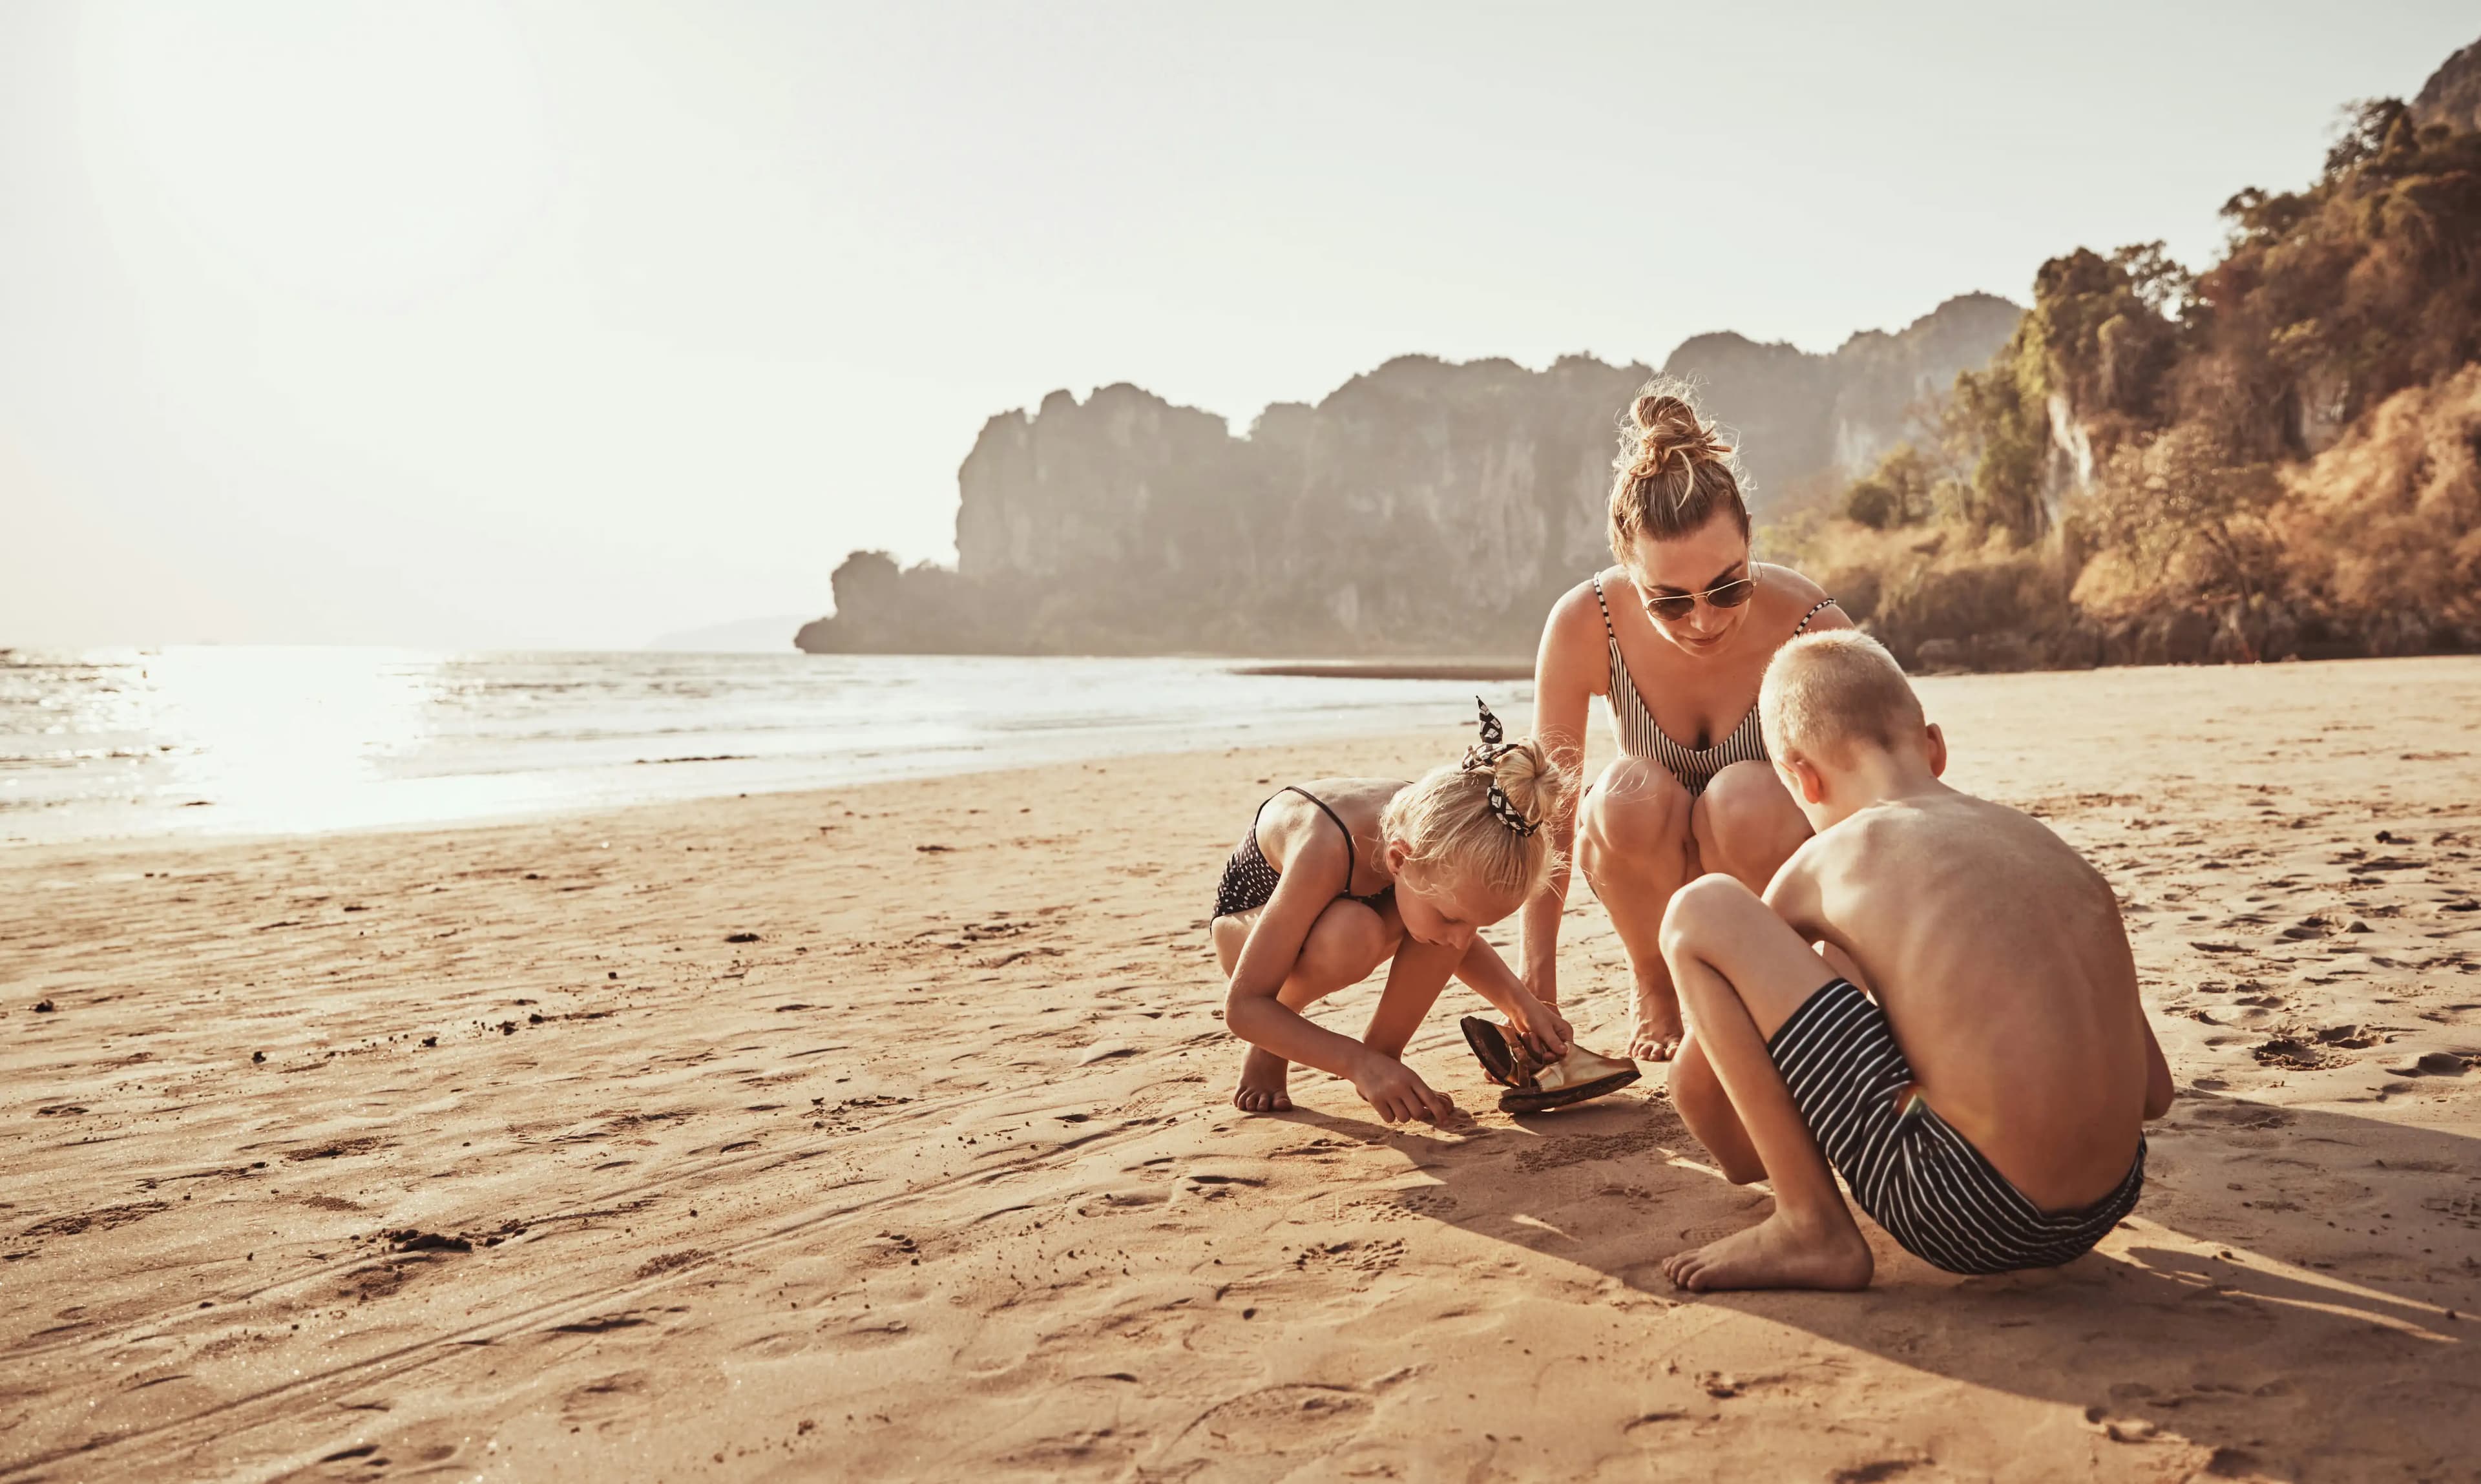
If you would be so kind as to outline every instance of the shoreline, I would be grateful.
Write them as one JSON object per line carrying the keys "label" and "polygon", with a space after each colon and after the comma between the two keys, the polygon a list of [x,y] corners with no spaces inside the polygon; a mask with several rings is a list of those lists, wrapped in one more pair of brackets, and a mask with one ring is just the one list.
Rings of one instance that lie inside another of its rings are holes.
{"label": "shoreline", "polygon": [[[178,827],[50,837],[0,835],[0,864],[37,850],[261,844],[373,832],[399,835],[509,826],[602,816],[617,811],[744,796],[786,797],[903,783],[981,777],[1060,765],[1056,756],[984,760],[928,770],[911,767],[863,770],[826,783],[808,779],[748,788],[716,787],[683,794],[607,799],[577,797],[459,815],[358,820],[308,829],[222,828],[205,820]],[[1300,679],[1363,679],[1478,683],[1531,682],[1531,667],[1493,662],[1409,663],[1405,662],[1274,662],[1232,673]],[[1402,729],[1375,719],[1301,729],[1276,739],[1248,738],[1199,746],[1191,736],[1173,737],[1170,744],[1098,748],[1091,757],[1118,760],[1209,754],[1231,745],[1257,747],[1352,747],[1358,741],[1402,736]],[[2127,677],[2133,686],[2155,687],[2155,677],[2252,672],[2275,666],[2153,665],[2050,671],[1942,671],[1909,676],[1927,698],[1944,687],[2066,681],[2074,677]],[[2279,666],[2294,686],[2320,672],[2378,671],[2404,666],[2469,666],[2481,674],[2481,655],[2359,658],[2285,662]],[[641,758],[613,768],[616,771],[671,773],[694,765],[762,760],[728,754],[722,757]],[[1607,721],[1597,700],[1588,730],[1595,735],[1589,753],[1607,746]],[[1442,726],[1442,740],[1462,736],[1457,726]]]}
{"label": "shoreline", "polygon": [[45,669],[0,700],[0,849],[88,839],[211,838],[524,820],[645,801],[856,787],[892,778],[958,775],[1100,757],[1372,733],[1451,721],[1472,703],[1463,683],[1243,676],[1203,661],[820,660],[806,657],[509,656],[447,661],[380,650],[256,650]]}
{"label": "shoreline", "polygon": [[[1221,860],[1268,785],[1346,766],[1413,776],[1462,742],[1431,733],[1127,757],[813,792],[655,803],[485,826],[1,850],[0,1346],[18,1380],[0,1400],[0,1472],[72,1466],[87,1477],[267,1478],[360,1447],[397,1466],[554,1480],[636,1472],[954,1474],[1639,1472],[1820,1477],[1902,1458],[1978,1477],[2046,1458],[2097,1478],[2180,1477],[2211,1465],[2289,1478],[2320,1458],[2435,1473],[2465,1455],[2452,1356],[2477,1337],[2469,1222],[2481,1077],[2424,1073],[2420,1058],[2481,1051],[2481,912],[2467,911],[2481,847],[2481,661],[2324,668],[2111,671],[1920,681],[1954,747],[1953,782],[2038,813],[2105,872],[2125,900],[2148,1007],[2181,1088],[2134,1218],[2058,1272],[1959,1281],[1886,1247],[1867,1294],[1678,1295],[1656,1271],[1663,1255],[1750,1222],[1766,1198],[1719,1180],[1648,1079],[1567,1114],[1501,1116],[1453,1025],[1479,1001],[1452,985],[1406,1058],[1475,1116],[1450,1129],[1386,1130],[1334,1079],[1295,1076],[1295,1114],[1247,1118],[1226,1102],[1238,1064],[1203,924]],[[1625,1034],[1625,965],[1600,906],[1579,891],[1564,922],[1561,999],[1589,1046]],[[1375,998],[1365,984],[1313,1012],[1350,1034]]]}
{"label": "shoreline", "polygon": [[1309,678],[1391,680],[1465,680],[1499,683],[1532,681],[1535,671],[1532,661],[1363,661],[1340,660],[1264,663],[1237,665],[1232,672],[1242,675]]}

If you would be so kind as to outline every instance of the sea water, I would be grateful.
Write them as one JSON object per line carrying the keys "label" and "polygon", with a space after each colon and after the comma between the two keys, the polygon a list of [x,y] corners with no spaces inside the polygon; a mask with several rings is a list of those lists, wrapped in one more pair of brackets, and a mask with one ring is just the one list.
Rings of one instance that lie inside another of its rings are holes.
{"label": "sea water", "polygon": [[[450,823],[656,800],[830,787],[894,777],[1005,768],[1078,757],[1239,746],[1379,732],[1436,729],[1442,761],[1470,742],[1476,689],[1519,730],[1530,715],[1529,684],[1245,675],[1239,661],[572,652],[457,654],[341,647],[209,646],[64,654],[0,651],[0,845],[197,833],[254,834]],[[1336,768],[1353,768],[1349,747],[1338,747]]]}

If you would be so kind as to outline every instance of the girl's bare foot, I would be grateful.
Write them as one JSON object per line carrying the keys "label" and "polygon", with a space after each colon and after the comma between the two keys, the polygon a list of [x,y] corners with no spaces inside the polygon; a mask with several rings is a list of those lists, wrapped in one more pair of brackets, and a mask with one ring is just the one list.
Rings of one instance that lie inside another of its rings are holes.
{"label": "girl's bare foot", "polygon": [[1679,1253],[1662,1262],[1662,1270],[1678,1288],[1699,1291],[1738,1289],[1784,1288],[1847,1290],[1867,1287],[1875,1263],[1868,1245],[1847,1216],[1830,1225],[1797,1224],[1779,1210],[1761,1224],[1703,1247]]}
{"label": "girl's bare foot", "polygon": [[1658,989],[1640,986],[1635,993],[1632,1029],[1627,1055],[1641,1061],[1668,1061],[1673,1059],[1684,1037],[1684,1026],[1676,995],[1668,986]]}
{"label": "girl's bare foot", "polygon": [[1288,1095],[1289,1063],[1281,1057],[1254,1046],[1244,1057],[1240,1080],[1233,1098],[1235,1106],[1249,1112],[1289,1111],[1293,1106]]}

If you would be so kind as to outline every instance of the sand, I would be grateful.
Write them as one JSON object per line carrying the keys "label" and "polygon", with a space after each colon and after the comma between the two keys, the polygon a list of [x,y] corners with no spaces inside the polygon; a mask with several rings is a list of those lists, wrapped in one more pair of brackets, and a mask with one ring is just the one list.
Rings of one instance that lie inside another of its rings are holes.
{"label": "sand", "polygon": [[[1723,1183],[1648,1080],[1597,1106],[1517,1121],[1498,1113],[1452,1024],[1479,1002],[1452,988],[1410,1059],[1477,1116],[1454,1130],[1390,1131],[1322,1073],[1296,1076],[1293,1115],[1241,1116],[1203,920],[1221,855],[1273,780],[1416,768],[1462,742],[1431,737],[1135,760],[436,832],[7,851],[0,872],[0,1479],[571,1478],[2468,1478],[2480,1474],[2481,1074],[2457,1070],[2481,1045],[2481,660],[2416,661],[1926,680],[1964,785],[2041,813],[2118,884],[2181,1101],[2153,1135],[2152,1180],[2135,1218],[2058,1272],[1959,1281],[1876,1242],[1880,1277],[1866,1294],[1675,1294],[1658,1261],[1754,1219],[1766,1196]],[[1580,894],[1562,976],[1588,1044],[1620,1044],[1628,998],[1607,921]],[[1329,1012],[1356,1029],[1372,986]]]}

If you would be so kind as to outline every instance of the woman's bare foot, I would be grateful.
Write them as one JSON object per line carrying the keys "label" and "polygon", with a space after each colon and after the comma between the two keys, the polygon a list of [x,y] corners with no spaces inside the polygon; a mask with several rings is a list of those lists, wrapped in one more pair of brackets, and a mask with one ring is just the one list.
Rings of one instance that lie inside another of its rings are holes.
{"label": "woman's bare foot", "polygon": [[1867,1287],[1875,1262],[1867,1242],[1847,1216],[1828,1225],[1796,1223],[1779,1210],[1761,1224],[1703,1247],[1679,1253],[1664,1261],[1662,1270],[1678,1288],[1699,1291],[1738,1289],[1782,1288],[1849,1290]]}
{"label": "woman's bare foot", "polygon": [[1654,988],[1640,986],[1635,993],[1632,1034],[1627,1055],[1641,1061],[1669,1061],[1674,1057],[1684,1037],[1684,1025],[1676,995],[1668,986]]}
{"label": "woman's bare foot", "polygon": [[1289,1062],[1263,1049],[1253,1047],[1244,1057],[1240,1080],[1233,1098],[1235,1106],[1249,1112],[1290,1111],[1293,1106],[1288,1095]]}

